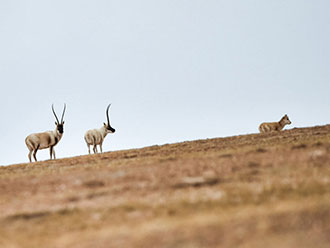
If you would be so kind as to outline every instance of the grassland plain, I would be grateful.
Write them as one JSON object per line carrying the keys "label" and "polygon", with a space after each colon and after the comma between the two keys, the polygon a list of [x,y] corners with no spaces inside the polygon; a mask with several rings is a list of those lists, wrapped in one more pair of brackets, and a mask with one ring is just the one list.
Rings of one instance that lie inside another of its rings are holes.
{"label": "grassland plain", "polygon": [[0,167],[0,247],[16,248],[20,247],[83,247],[153,247],[184,248],[217,247],[291,248],[330,247],[330,125],[307,128],[297,128],[276,133],[247,135],[194,141],[70,158]]}

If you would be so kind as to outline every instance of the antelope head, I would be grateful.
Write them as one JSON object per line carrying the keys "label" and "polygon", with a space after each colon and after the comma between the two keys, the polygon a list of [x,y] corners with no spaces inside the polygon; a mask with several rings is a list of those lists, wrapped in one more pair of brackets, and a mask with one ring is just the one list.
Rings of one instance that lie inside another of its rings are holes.
{"label": "antelope head", "polygon": [[54,115],[56,119],[56,122],[55,123],[57,131],[61,134],[63,134],[64,130],[64,120],[63,122],[64,115],[66,108],[66,104],[64,104],[64,107],[61,118],[61,120],[60,122],[55,112],[53,104],[52,105],[52,110]]}
{"label": "antelope head", "polygon": [[111,105],[112,104],[109,104],[106,110],[107,124],[106,123],[102,123],[104,124],[104,127],[107,133],[115,133],[115,129],[112,127],[111,127],[109,119],[109,109]]}
{"label": "antelope head", "polygon": [[281,122],[282,120],[282,123],[289,125],[291,124],[291,120],[290,122],[288,115],[287,117],[287,113],[284,117],[283,115]]}

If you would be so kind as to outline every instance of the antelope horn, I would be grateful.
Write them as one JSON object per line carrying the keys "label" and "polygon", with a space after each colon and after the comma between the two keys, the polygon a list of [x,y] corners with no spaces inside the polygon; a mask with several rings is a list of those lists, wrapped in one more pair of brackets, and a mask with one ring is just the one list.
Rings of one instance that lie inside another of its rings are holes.
{"label": "antelope horn", "polygon": [[59,121],[57,116],[55,112],[53,104],[52,105],[52,110],[58,124],[59,124]]}
{"label": "antelope horn", "polygon": [[63,123],[64,114],[66,109],[66,104],[64,104],[64,107],[61,119],[61,123]]}
{"label": "antelope horn", "polygon": [[112,104],[109,104],[106,110],[107,121],[109,126],[110,126],[109,115],[109,109],[111,105]]}

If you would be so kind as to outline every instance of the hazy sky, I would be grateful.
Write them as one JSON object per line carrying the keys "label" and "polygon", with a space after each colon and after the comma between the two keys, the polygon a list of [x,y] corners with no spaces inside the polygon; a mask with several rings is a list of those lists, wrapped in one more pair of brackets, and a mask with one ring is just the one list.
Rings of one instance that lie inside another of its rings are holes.
{"label": "hazy sky", "polygon": [[[326,124],[330,123],[330,27],[330,0],[234,0],[166,0],[116,0],[64,0],[0,0],[0,80],[1,86],[0,165],[28,162],[28,150],[23,139],[31,133],[55,129],[51,106],[53,102],[59,116],[65,102],[67,106],[63,139],[55,148],[58,158],[87,154],[87,148],[83,138],[85,130],[101,127],[105,120],[105,109],[108,103],[112,103],[110,119],[117,133],[107,136],[103,146],[105,151],[117,150],[196,139],[229,136],[256,132],[261,121],[277,121],[287,112],[292,122],[291,128]],[[38,151],[39,160],[49,159],[48,150]]]}

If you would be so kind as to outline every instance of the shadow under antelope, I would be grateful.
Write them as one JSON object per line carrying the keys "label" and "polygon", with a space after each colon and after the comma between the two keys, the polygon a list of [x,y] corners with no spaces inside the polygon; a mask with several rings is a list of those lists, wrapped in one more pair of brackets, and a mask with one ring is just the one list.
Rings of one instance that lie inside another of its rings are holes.
{"label": "shadow under antelope", "polygon": [[52,104],[52,111],[56,119],[55,123],[56,127],[54,131],[49,131],[38,133],[31,134],[26,137],[25,141],[27,148],[28,146],[29,152],[28,157],[30,162],[32,162],[31,156],[33,152],[33,157],[36,162],[37,160],[36,155],[37,151],[43,149],[50,148],[50,158],[51,160],[53,156],[53,158],[56,159],[54,147],[61,139],[63,135],[64,131],[64,123],[63,119],[66,108],[66,104],[64,104],[64,108],[62,113],[61,122],[59,121]]}
{"label": "shadow under antelope", "polygon": [[101,128],[97,129],[88,130],[85,134],[84,138],[88,147],[88,151],[90,155],[91,151],[90,153],[90,147],[92,144],[94,153],[97,153],[97,145],[99,145],[101,154],[103,152],[102,149],[102,145],[105,138],[108,133],[115,133],[115,129],[111,127],[109,119],[109,109],[111,105],[110,103],[107,107],[106,111],[107,123],[103,123],[103,126]]}
{"label": "shadow under antelope", "polygon": [[281,131],[285,126],[286,125],[290,125],[291,123],[288,116],[286,115],[284,115],[279,122],[265,122],[261,124],[260,123],[259,129],[260,133],[264,133],[277,131]]}

